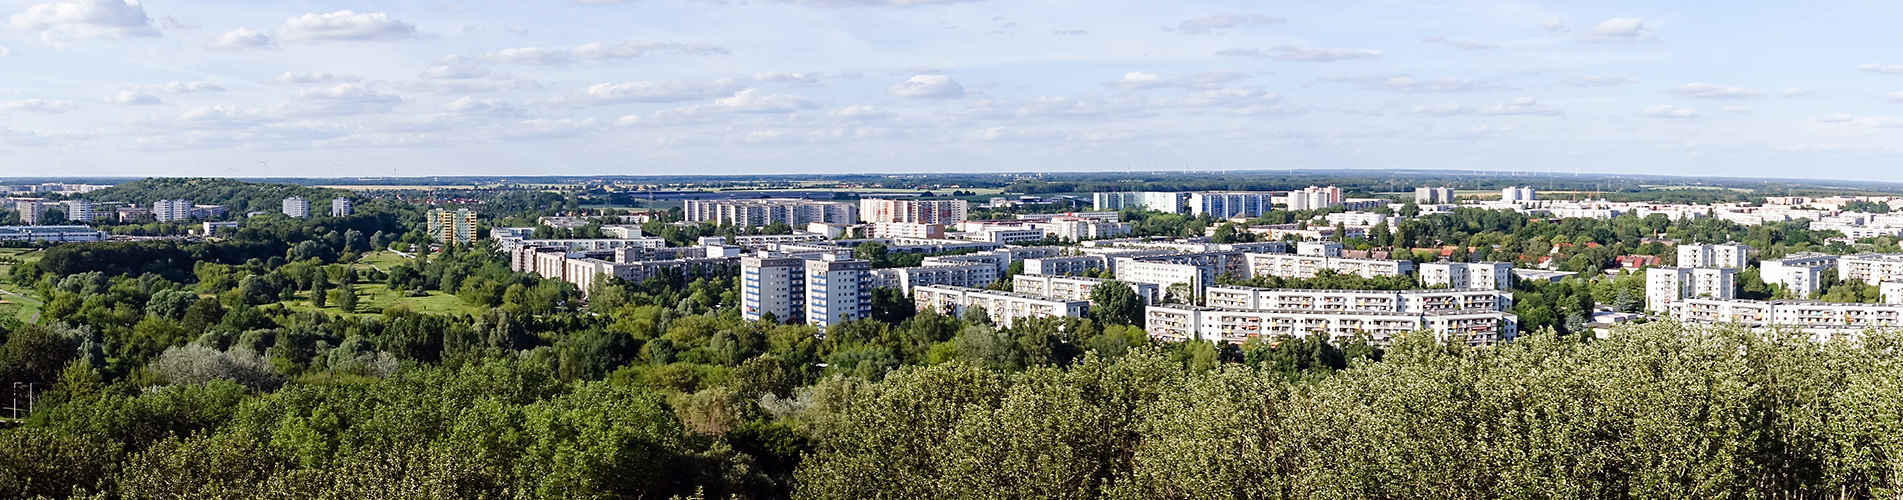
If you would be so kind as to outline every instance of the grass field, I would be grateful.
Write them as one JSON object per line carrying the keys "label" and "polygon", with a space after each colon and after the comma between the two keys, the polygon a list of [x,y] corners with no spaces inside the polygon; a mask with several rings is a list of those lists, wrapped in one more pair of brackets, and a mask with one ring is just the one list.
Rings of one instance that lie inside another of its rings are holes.
{"label": "grass field", "polygon": [[35,297],[31,287],[6,282],[6,276],[10,275],[14,261],[27,262],[39,259],[40,251],[35,249],[7,248],[0,248],[0,289],[7,293],[0,293],[0,317],[13,316],[24,322],[36,321],[43,303]]}
{"label": "grass field", "polygon": [[362,255],[359,260],[358,264],[370,266],[375,266],[375,268],[386,272],[393,266],[408,262],[413,262],[413,259],[388,251],[378,251]]}
{"label": "grass field", "polygon": [[[416,312],[434,314],[459,314],[478,315],[485,311],[485,308],[468,304],[456,296],[436,291],[430,291],[428,296],[414,297],[405,296],[403,292],[393,292],[384,284],[358,284],[356,288],[359,299],[357,314],[364,315],[380,314],[383,310],[394,305],[401,304]],[[310,305],[308,292],[298,294],[297,299],[281,303],[287,308],[296,311],[307,311],[316,310]],[[339,312],[333,301],[329,307],[322,309],[328,313],[335,314]]]}

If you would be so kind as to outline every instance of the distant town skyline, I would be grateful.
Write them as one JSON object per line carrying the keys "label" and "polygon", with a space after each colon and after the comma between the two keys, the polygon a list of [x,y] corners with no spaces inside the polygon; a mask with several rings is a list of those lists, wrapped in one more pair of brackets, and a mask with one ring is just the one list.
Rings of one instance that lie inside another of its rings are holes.
{"label": "distant town skyline", "polygon": [[1903,5],[1863,2],[1769,3],[1543,2],[1005,2],[998,0],[875,0],[422,2],[401,4],[25,0],[0,3],[0,177],[207,176],[256,177],[720,174],[1384,169],[1845,179],[1903,181],[1892,165],[1903,155],[1903,56],[1887,48]]}

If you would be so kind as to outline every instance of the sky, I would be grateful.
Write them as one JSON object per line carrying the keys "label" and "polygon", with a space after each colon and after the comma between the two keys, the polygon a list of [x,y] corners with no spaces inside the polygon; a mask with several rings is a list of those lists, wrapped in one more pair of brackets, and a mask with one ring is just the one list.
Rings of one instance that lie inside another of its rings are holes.
{"label": "sky", "polygon": [[1864,1],[1765,2],[1235,1],[775,0],[552,0],[407,2],[99,0],[0,0],[0,176],[101,176],[357,177],[451,175],[673,175],[677,174],[1436,169],[1508,173],[1614,173],[1903,181],[1903,29],[1903,3]]}

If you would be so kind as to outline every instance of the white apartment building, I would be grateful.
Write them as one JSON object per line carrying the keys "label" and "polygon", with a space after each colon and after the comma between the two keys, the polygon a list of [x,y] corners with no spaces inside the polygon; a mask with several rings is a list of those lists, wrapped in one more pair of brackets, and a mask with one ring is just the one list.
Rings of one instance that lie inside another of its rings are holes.
{"label": "white apartment building", "polygon": [[305,218],[309,216],[309,203],[306,199],[296,196],[288,198],[282,200],[282,213],[290,217],[297,218]]}
{"label": "white apartment building", "polygon": [[187,220],[192,219],[195,206],[188,200],[180,199],[176,200],[161,200],[153,202],[151,210],[156,219],[161,222]]}
{"label": "white apartment building", "polygon": [[1381,276],[1398,276],[1412,272],[1415,268],[1412,261],[1334,257],[1272,253],[1248,253],[1246,257],[1247,277],[1270,276],[1285,278],[1312,278],[1320,271],[1326,269],[1342,274],[1353,274],[1366,278]]}
{"label": "white apartment building", "polygon": [[1761,279],[1766,283],[1778,285],[1795,297],[1806,297],[1820,290],[1821,273],[1825,270],[1835,268],[1838,264],[1839,256],[1812,252],[1805,252],[1790,255],[1780,259],[1765,260],[1759,263]]}
{"label": "white apartment building", "polygon": [[1772,328],[1795,328],[1810,335],[1813,341],[1854,340],[1867,328],[1895,329],[1903,326],[1903,304],[1833,303],[1802,300],[1785,300],[1767,301],[1705,298],[1691,298],[1675,302],[1669,310],[1671,316],[1680,322],[1700,324],[1735,324],[1755,329]]}
{"label": "white apartment building", "polygon": [[903,222],[879,222],[870,225],[872,230],[870,236],[874,238],[906,238],[939,239],[945,238],[945,226],[941,224],[930,224]]}
{"label": "white apartment building", "polygon": [[805,321],[822,330],[840,322],[864,318],[870,315],[873,289],[870,262],[862,260],[843,258],[828,253],[819,259],[805,260]]}
{"label": "white apartment building", "polygon": [[1528,201],[1533,201],[1537,200],[1536,192],[1534,188],[1530,187],[1508,187],[1502,189],[1502,196],[1501,201],[1511,202]]}
{"label": "white apartment building", "polygon": [[1099,270],[1105,268],[1109,259],[1099,255],[1083,255],[1081,256],[1057,257],[1025,259],[1023,272],[1027,274],[1042,275],[1062,275],[1081,274],[1087,271]]}
{"label": "white apartment building", "polygon": [[29,226],[41,224],[45,218],[46,208],[42,199],[34,198],[18,198],[11,200],[14,208],[19,211],[22,222]]}
{"label": "white apartment building", "polygon": [[1891,281],[1903,281],[1903,254],[1859,254],[1839,257],[1837,266],[1839,278],[1846,281],[1860,281],[1873,285]]}
{"label": "white apartment building", "polygon": [[568,258],[564,264],[564,280],[575,285],[585,294],[589,291],[595,280],[603,276],[617,278],[626,281],[638,283],[659,275],[664,270],[677,270],[684,276],[720,276],[730,272],[739,261],[738,257],[712,257],[628,262],[616,262],[591,258]]}
{"label": "white apartment building", "polygon": [[1187,204],[1191,214],[1199,216],[1206,214],[1219,219],[1235,217],[1258,217],[1273,210],[1273,196],[1268,193],[1224,192],[1210,192],[1206,193],[1193,193],[1188,196]]}
{"label": "white apartment building", "polygon": [[1107,193],[1093,193],[1093,210],[1106,211],[1117,211],[1126,208],[1136,208],[1174,214],[1187,213],[1190,194],[1182,192],[1109,192]]}
{"label": "white apartment building", "polygon": [[963,233],[966,239],[974,241],[980,241],[1007,244],[1032,243],[1042,241],[1047,238],[1045,231],[1041,229],[1012,226],[988,226],[980,231]]}
{"label": "white apartment building", "polygon": [[908,295],[919,286],[940,285],[976,288],[982,288],[998,280],[1001,275],[997,267],[987,264],[969,264],[950,266],[931,266],[878,269],[872,270],[875,287],[898,289]]}
{"label": "white apartment building", "polygon": [[868,198],[860,200],[859,215],[867,223],[888,222],[904,222],[949,225],[966,220],[968,211],[968,202],[964,200],[913,200]]}
{"label": "white apartment building", "polygon": [[1455,289],[1474,289],[1507,290],[1513,287],[1513,264],[1502,262],[1467,263],[1463,262],[1435,262],[1418,264],[1423,286],[1444,286]]}
{"label": "white apartment building", "polygon": [[1368,226],[1383,225],[1387,223],[1388,217],[1379,213],[1369,212],[1339,212],[1324,215],[1324,220],[1331,225],[1362,226]]}
{"label": "white apartment building", "polygon": [[705,222],[743,227],[757,227],[770,225],[776,222],[799,228],[815,222],[824,223],[851,224],[859,222],[860,209],[849,202],[832,202],[793,198],[769,198],[765,199],[696,200],[685,200],[683,207],[685,221],[694,223]]}
{"label": "white apartment building", "polygon": [[1450,187],[1421,187],[1416,189],[1414,200],[1417,205],[1440,204],[1451,204],[1456,203],[1455,189]]}
{"label": "white apartment building", "polygon": [[1132,230],[1130,224],[1111,221],[1107,222],[1098,219],[1078,217],[1053,217],[1045,221],[1028,223],[1029,227],[1041,230],[1048,235],[1070,240],[1077,241],[1121,237]]}
{"label": "white apartment building", "polygon": [[95,217],[92,203],[85,200],[71,200],[64,202],[66,207],[67,215],[67,220],[72,222],[87,223],[93,221]]}
{"label": "white apartment building", "polygon": [[1333,241],[1301,241],[1296,244],[1296,255],[1331,257],[1340,257],[1343,246],[1341,243]]}
{"label": "white apartment building", "polygon": [[1344,200],[1343,191],[1335,186],[1323,187],[1311,186],[1300,191],[1291,191],[1286,197],[1284,202],[1290,210],[1316,210],[1341,205]]}
{"label": "white apartment building", "polygon": [[1879,285],[1880,291],[1885,303],[1892,304],[1903,304],[1903,282],[1884,282]]}
{"label": "white apartment building", "polygon": [[745,320],[759,321],[765,313],[771,313],[780,323],[804,323],[806,293],[805,288],[806,267],[804,258],[780,257],[764,254],[755,256],[745,256],[741,258],[742,315]]}
{"label": "white apartment building", "polygon": [[341,197],[335,197],[331,201],[330,217],[342,217],[352,215],[354,212],[353,207],[349,199]]}
{"label": "white apartment building", "polygon": [[993,323],[1004,328],[1011,328],[1019,319],[1042,317],[1085,317],[1089,310],[1089,302],[1082,300],[1067,300],[1019,293],[937,285],[919,287],[915,292],[915,303],[918,311],[935,311],[952,316],[963,316],[968,308],[977,308],[985,311]]}
{"label": "white apartment building", "polygon": [[1746,268],[1750,246],[1741,244],[1706,245],[1688,244],[1677,245],[1677,267],[1708,267],[1742,269]]}
{"label": "white apartment building", "polygon": [[500,247],[504,250],[525,246],[551,248],[561,248],[571,252],[607,251],[625,248],[645,248],[649,249],[666,247],[665,238],[655,237],[594,239],[537,239],[499,238]]}
{"label": "white apartment building", "polygon": [[1646,296],[1648,310],[1667,313],[1675,302],[1690,298],[1705,298],[1728,299],[1735,298],[1735,277],[1738,270],[1734,268],[1657,267],[1647,269]]}
{"label": "white apartment building", "polygon": [[[1118,280],[1128,283],[1144,283],[1155,284],[1167,293],[1173,285],[1186,285],[1189,296],[1201,296],[1205,288],[1215,283],[1217,277],[1226,274],[1247,278],[1244,252],[1209,252],[1205,253],[1165,255],[1142,257],[1121,257],[1116,259],[1115,274]],[[1179,300],[1186,300],[1190,297],[1178,297]]]}
{"label": "white apartment building", "polygon": [[1206,304],[1212,308],[1242,310],[1269,309],[1335,311],[1445,312],[1456,311],[1510,311],[1513,306],[1512,293],[1503,291],[1478,289],[1455,290],[1447,289],[1394,291],[1388,290],[1343,290],[1275,289],[1233,286],[1212,286],[1205,291]]}
{"label": "white apartment building", "polygon": [[75,225],[63,225],[59,226],[0,226],[0,241],[19,241],[34,242],[38,241],[55,242],[94,242],[107,240],[109,235],[105,232],[95,230],[87,226]]}
{"label": "white apartment building", "polygon": [[1396,339],[1426,329],[1442,342],[1460,342],[1473,346],[1489,345],[1517,336],[1517,315],[1498,311],[1433,312],[1287,310],[1228,310],[1172,304],[1146,307],[1144,325],[1152,338],[1173,342],[1199,340],[1220,343],[1243,343],[1253,338],[1286,336],[1297,337],[1320,336],[1338,344],[1365,333],[1378,345],[1389,345]]}
{"label": "white apartment building", "polygon": [[[1078,300],[1089,301],[1091,294],[1095,287],[1111,280],[1070,276],[1020,274],[1013,277],[1013,292],[1023,294],[1051,297],[1069,300]],[[1162,299],[1160,287],[1154,284],[1122,282],[1136,293],[1144,305],[1160,304]]]}

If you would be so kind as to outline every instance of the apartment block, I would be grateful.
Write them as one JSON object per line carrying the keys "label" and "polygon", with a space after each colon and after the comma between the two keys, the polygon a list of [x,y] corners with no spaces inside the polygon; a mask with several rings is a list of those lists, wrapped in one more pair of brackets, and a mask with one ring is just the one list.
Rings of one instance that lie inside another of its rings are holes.
{"label": "apartment block", "polygon": [[20,217],[23,223],[27,225],[38,225],[45,222],[45,218],[46,208],[42,199],[36,198],[15,198],[10,201],[14,208],[20,212]]}
{"label": "apartment block", "polygon": [[1326,214],[1323,219],[1331,225],[1362,226],[1370,226],[1387,224],[1388,217],[1380,213],[1368,212],[1342,212]]}
{"label": "apartment block", "polygon": [[193,219],[193,211],[195,207],[190,201],[182,199],[175,200],[161,200],[153,202],[151,210],[156,219],[162,222],[188,220]]}
{"label": "apartment block", "polygon": [[1072,317],[1086,317],[1089,310],[1089,302],[1082,300],[1067,300],[1027,294],[937,285],[918,288],[913,295],[918,311],[934,311],[953,316],[963,316],[970,307],[984,310],[993,323],[1004,328],[1010,328],[1019,320],[1028,318],[1061,316]]}
{"label": "apartment block", "polygon": [[1330,270],[1342,274],[1353,274],[1366,278],[1381,276],[1397,276],[1407,274],[1415,269],[1413,262],[1402,260],[1369,259],[1270,253],[1250,253],[1246,255],[1248,277],[1263,276],[1273,276],[1285,278],[1313,278],[1320,270]]}
{"label": "apartment block", "polygon": [[[1092,292],[1097,286],[1113,280],[1070,276],[1021,274],[1013,277],[1013,292],[1023,294],[1051,297],[1069,300],[1080,300],[1089,301]],[[1123,282],[1138,295],[1144,305],[1160,303],[1162,298],[1160,288],[1156,284]]]}
{"label": "apartment block", "polygon": [[1813,293],[1818,292],[1823,271],[1838,267],[1839,256],[1812,252],[1803,252],[1776,259],[1760,261],[1760,277],[1765,283],[1778,285],[1794,297],[1806,297]]}
{"label": "apartment block", "polygon": [[1473,346],[1489,345],[1517,336],[1517,315],[1498,311],[1440,312],[1337,311],[1305,310],[1233,310],[1177,305],[1148,306],[1145,311],[1145,325],[1152,338],[1174,342],[1198,340],[1220,343],[1242,343],[1254,338],[1286,336],[1299,337],[1320,336],[1338,344],[1365,333],[1376,345],[1387,345],[1404,336],[1425,330],[1443,342],[1459,342]]}
{"label": "apartment block", "polygon": [[96,215],[94,212],[92,203],[85,200],[70,200],[64,202],[67,214],[67,220],[71,222],[88,223],[94,220]]}
{"label": "apartment block", "polygon": [[1284,199],[1284,203],[1289,210],[1315,210],[1342,205],[1344,201],[1343,191],[1335,186],[1321,187],[1311,186],[1299,191],[1291,191]]}
{"label": "apartment block", "polygon": [[1227,192],[1210,192],[1208,193],[1193,193],[1188,196],[1187,204],[1191,214],[1199,216],[1206,214],[1219,219],[1225,219],[1235,217],[1258,217],[1273,210],[1273,195],[1266,193]]}
{"label": "apartment block", "polygon": [[355,212],[349,199],[341,197],[331,199],[330,217],[342,217],[351,215]]}
{"label": "apartment block", "polygon": [[912,200],[867,198],[860,200],[859,215],[867,223],[889,222],[900,222],[950,225],[966,220],[968,211],[968,203],[964,200]]}
{"label": "apartment block", "polygon": [[1674,302],[1668,311],[1673,318],[1681,322],[1700,324],[1733,324],[1755,329],[1770,328],[1791,328],[1807,333],[1814,341],[1855,340],[1865,330],[1871,328],[1893,329],[1903,327],[1903,304],[1833,303],[1802,300],[1782,300],[1768,301],[1708,298],[1689,298]]}
{"label": "apartment block", "polygon": [[805,323],[805,259],[764,255],[741,257],[742,316],[745,320],[758,321],[768,312],[781,323]]}
{"label": "apartment block", "polygon": [[1677,267],[1706,267],[1744,269],[1747,264],[1750,247],[1742,244],[1704,245],[1690,244],[1682,244],[1677,247]]}
{"label": "apartment block", "polygon": [[945,226],[941,224],[931,224],[900,222],[883,222],[870,225],[872,230],[870,236],[874,238],[906,238],[939,239],[945,238]]}
{"label": "apartment block", "polygon": [[1027,274],[1042,275],[1064,275],[1081,274],[1088,271],[1100,270],[1107,267],[1109,258],[1097,255],[1083,255],[1081,256],[1056,257],[1025,259],[1023,272]]}
{"label": "apartment block", "polygon": [[1311,256],[1336,257],[1341,257],[1342,244],[1334,241],[1302,241],[1297,243],[1297,249],[1295,253],[1298,255]]}
{"label": "apartment block", "polygon": [[870,263],[863,260],[843,258],[828,254],[819,259],[805,260],[805,319],[807,323],[823,330],[840,322],[868,317],[870,313],[872,282]]}
{"label": "apartment block", "polygon": [[1839,258],[1837,266],[1839,278],[1846,281],[1860,281],[1874,285],[1891,281],[1903,281],[1903,254],[1872,254],[1845,255]]}
{"label": "apartment block", "polygon": [[1455,190],[1450,187],[1420,187],[1415,190],[1414,200],[1416,204],[1426,205],[1431,204],[1451,204],[1456,203],[1456,197]]}
{"label": "apartment block", "polygon": [[1531,187],[1508,187],[1502,189],[1502,196],[1501,200],[1507,202],[1536,201],[1537,197],[1535,189]]}
{"label": "apartment block", "polygon": [[1193,296],[1200,296],[1205,288],[1214,284],[1217,277],[1226,274],[1238,277],[1248,277],[1244,252],[1207,252],[1201,253],[1116,258],[1116,274],[1117,280],[1132,283],[1147,283],[1157,285],[1167,292],[1172,285],[1182,284],[1188,287],[1187,293]]}
{"label": "apartment block", "polygon": [[298,197],[283,198],[281,212],[287,216],[295,218],[304,218],[309,217],[309,203],[305,198]]}
{"label": "apartment block", "polygon": [[1705,298],[1728,299],[1735,298],[1735,282],[1737,269],[1729,268],[1658,267],[1647,269],[1647,310],[1662,312],[1669,311],[1673,303],[1690,298]]}
{"label": "apartment block", "polygon": [[446,243],[459,243],[468,244],[474,242],[477,234],[477,214],[467,209],[458,209],[453,211],[444,209],[432,209],[426,213],[426,228],[428,233],[438,241]]}
{"label": "apartment block", "polygon": [[855,224],[859,221],[860,209],[850,202],[831,202],[792,198],[770,198],[743,200],[688,200],[684,202],[684,219],[689,222],[712,222],[717,224],[744,227],[757,227],[770,225],[777,222],[798,228],[804,227],[811,223]]}
{"label": "apartment block", "polygon": [[1174,214],[1188,213],[1190,193],[1180,192],[1109,192],[1107,193],[1093,193],[1093,210],[1106,211],[1118,211],[1128,207]]}
{"label": "apartment block", "polygon": [[1513,287],[1513,264],[1501,262],[1466,263],[1462,262],[1419,263],[1419,273],[1424,286],[1444,286],[1455,289],[1474,289],[1507,290]]}
{"label": "apartment block", "polygon": [[0,241],[53,242],[89,242],[106,241],[109,237],[108,233],[95,230],[88,226],[72,225],[61,225],[59,226],[0,226]]}
{"label": "apartment block", "polygon": [[1418,313],[1472,311],[1510,311],[1513,306],[1512,293],[1503,291],[1478,289],[1458,290],[1443,289],[1398,291],[1364,290],[1275,289],[1232,286],[1215,286],[1205,290],[1205,300],[1209,307],[1240,310],[1271,309],[1331,311],[1381,311]]}
{"label": "apartment block", "polygon": [[951,266],[931,266],[879,269],[873,270],[875,287],[898,289],[908,295],[919,286],[938,285],[977,288],[982,288],[998,280],[1001,274],[997,267],[987,264],[968,264]]}

